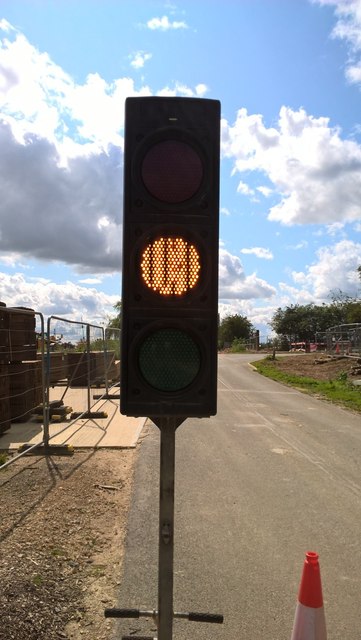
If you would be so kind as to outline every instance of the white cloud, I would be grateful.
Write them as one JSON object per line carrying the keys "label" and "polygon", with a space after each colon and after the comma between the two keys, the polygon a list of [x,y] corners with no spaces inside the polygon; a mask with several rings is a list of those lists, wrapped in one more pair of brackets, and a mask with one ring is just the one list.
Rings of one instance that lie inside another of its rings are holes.
{"label": "white cloud", "polygon": [[102,280],[102,278],[96,277],[92,278],[89,278],[79,279],[79,283],[82,284],[92,285],[93,284],[101,284]]}
{"label": "white cloud", "polygon": [[196,91],[186,85],[176,82],[173,87],[165,87],[158,91],[157,92],[157,96],[170,97],[178,95],[185,97],[190,97],[197,96]]}
{"label": "white cloud", "polygon": [[130,56],[130,65],[135,69],[139,69],[144,67],[145,62],[146,62],[152,58],[152,54],[141,51],[138,51]]}
{"label": "white cloud", "polygon": [[287,249],[294,250],[298,250],[303,249],[308,247],[308,242],[304,240],[294,245],[289,245],[288,244]]}
{"label": "white cloud", "polygon": [[110,147],[106,152],[70,159],[68,168],[61,167],[56,147],[45,139],[29,135],[23,145],[15,139],[9,126],[0,123],[0,213],[1,225],[0,250],[10,253],[16,252],[42,260],[58,260],[75,265],[82,269],[120,270],[121,178],[122,153],[118,148]]}
{"label": "white cloud", "polygon": [[111,222],[107,216],[106,215],[99,218],[97,224],[98,229],[106,228],[110,226]]}
{"label": "white cloud", "polygon": [[202,97],[209,91],[209,89],[207,85],[203,83],[199,83],[201,84],[196,85],[195,90],[196,95],[201,98]]}
{"label": "white cloud", "polygon": [[11,117],[13,113],[17,114],[18,132],[23,134],[25,129],[34,133],[41,134],[53,139],[61,130],[62,126],[59,113],[64,97],[71,88],[72,83],[70,78],[60,67],[53,63],[47,53],[39,53],[27,40],[23,35],[16,32],[13,40],[5,39],[0,50],[0,107],[3,114]]}
{"label": "white cloud", "polygon": [[361,243],[353,242],[349,240],[342,240],[334,245],[320,248],[317,253],[318,261],[307,267],[305,271],[301,272],[292,272],[293,281],[307,291],[313,300],[321,302],[329,298],[330,291],[335,290],[339,290],[351,296],[358,296],[360,289],[360,280],[357,272],[357,268],[361,263]]}
{"label": "white cloud", "polygon": [[231,214],[228,208],[224,207],[221,207],[220,212],[222,214],[227,216],[231,215]]}
{"label": "white cloud", "polygon": [[260,247],[255,247],[251,248],[244,248],[239,251],[243,254],[254,255],[259,258],[261,259],[272,260],[274,257],[271,251],[268,249]]}
{"label": "white cloud", "polygon": [[344,224],[339,222],[336,222],[326,226],[326,234],[332,237],[338,236],[339,240],[341,236],[345,236],[346,235],[344,231]]}
{"label": "white cloud", "polygon": [[269,338],[272,332],[269,324],[276,310],[278,305],[267,305],[255,306],[252,300],[243,300],[232,299],[228,300],[220,300],[218,308],[222,320],[225,316],[237,314],[247,317],[254,327],[260,330],[260,337],[262,342],[266,342],[268,336]]}
{"label": "white cloud", "polygon": [[71,118],[71,127],[77,122],[77,133],[83,141],[89,141],[103,148],[110,144],[123,146],[123,139],[120,133],[124,123],[124,101],[127,96],[141,95],[150,95],[150,90],[144,86],[141,92],[135,92],[134,81],[128,78],[119,79],[109,84],[97,73],[87,75],[86,82],[82,85],[72,85],[64,100],[64,104]]}
{"label": "white cloud", "polygon": [[[74,265],[81,271],[120,271],[124,102],[127,96],[149,96],[152,92],[146,84],[137,89],[132,79],[127,77],[119,78],[108,84],[98,73],[89,74],[83,84],[78,84],[45,53],[40,52],[20,33],[2,20],[0,28],[7,28],[7,37],[3,39],[0,51],[0,216],[1,222],[0,249],[11,262],[13,254],[21,254],[23,262],[30,257],[46,261],[59,261]],[[207,87],[201,83],[194,89],[176,83],[174,87],[168,87],[163,90],[164,95],[200,95]]]}
{"label": "white cloud", "polygon": [[[244,315],[265,334],[272,332],[268,326],[277,308],[287,306],[291,304],[330,303],[330,292],[339,290],[351,296],[360,296],[360,282],[357,268],[361,263],[361,243],[357,243],[347,240],[343,240],[333,245],[323,247],[317,252],[315,262],[305,267],[304,271],[290,273],[294,284],[280,282],[276,290],[263,280],[258,279],[253,273],[250,277],[245,274],[240,260],[226,251],[220,257],[220,296],[219,309],[221,316],[237,313]],[[265,297],[271,300],[268,306],[264,301]]]}
{"label": "white cloud", "polygon": [[[8,252],[10,253],[2,254],[0,252],[0,264],[6,267],[25,269],[28,269],[27,265],[22,262],[22,255],[18,253]],[[1,237],[1,227],[0,229],[0,239]]]}
{"label": "white cloud", "polygon": [[[305,289],[301,289],[290,285],[285,283],[279,282],[279,294],[277,307],[282,307],[287,306],[291,304],[307,304],[315,302],[315,298],[313,294],[309,291]],[[317,302],[321,302],[325,300],[324,299],[317,301]]]}
{"label": "white cloud", "polygon": [[242,263],[238,257],[231,254],[223,248],[220,248],[219,273],[219,295],[220,299],[246,299],[269,298],[276,294],[276,290],[264,280],[257,277],[255,273],[247,276],[244,271]]}
{"label": "white cloud", "polygon": [[273,191],[273,190],[268,187],[264,186],[260,186],[256,188],[264,197],[268,197],[272,195]]}
{"label": "white cloud", "polygon": [[107,316],[115,315],[113,307],[118,300],[118,296],[111,296],[90,287],[83,287],[72,282],[65,282],[61,284],[56,284],[41,278],[33,279],[27,279],[21,272],[14,275],[8,275],[0,272],[0,281],[1,299],[8,306],[24,306],[32,308],[45,316],[54,315],[65,317],[72,320],[79,320],[83,317],[90,322],[95,321],[95,324],[99,324],[99,319],[106,320]]}
{"label": "white cloud", "polygon": [[[324,117],[316,118],[307,114],[304,109],[296,111],[283,106],[280,111],[277,127],[267,128],[260,114],[249,115],[245,108],[238,111],[236,120],[233,126],[222,120],[222,151],[224,156],[234,160],[234,171],[241,173],[252,171],[263,172],[273,184],[276,192],[280,194],[280,202],[270,209],[268,218],[288,225],[297,224],[347,222],[355,221],[361,219],[361,146],[354,141],[342,139],[340,129],[330,127],[329,119]],[[246,192],[243,181],[239,188]]]}
{"label": "white cloud", "polygon": [[312,0],[318,4],[331,6],[334,7],[335,14],[337,19],[336,24],[332,32],[332,36],[346,41],[349,47],[349,58],[346,68],[346,76],[349,82],[357,84],[361,82],[361,60],[360,56],[361,52],[361,4],[360,0]]}
{"label": "white cloud", "polygon": [[[65,157],[70,149],[70,156],[82,154],[84,145],[91,144],[96,145],[98,149],[104,149],[109,144],[123,146],[122,130],[124,122],[124,102],[126,97],[152,95],[149,86],[141,86],[137,91],[133,79],[126,77],[116,79],[109,84],[97,73],[90,73],[83,84],[76,84],[71,76],[53,62],[47,53],[40,52],[20,33],[15,30],[11,37],[4,39],[0,48],[0,107],[2,118],[11,124],[12,129],[18,140],[23,140],[25,135],[29,132],[45,137],[55,143],[59,152]],[[151,54],[144,54],[145,58]]]}
{"label": "white cloud", "polygon": [[147,21],[147,27],[152,30],[158,30],[165,31],[172,30],[187,29],[188,25],[183,21],[178,21],[174,20],[174,21],[169,20],[168,16],[165,15],[160,18],[159,17],[155,17]]}
{"label": "white cloud", "polygon": [[254,195],[254,190],[250,188],[247,184],[241,181],[240,181],[237,188],[237,192],[242,194],[248,196]]}
{"label": "white cloud", "polygon": [[15,30],[14,29],[10,23],[5,19],[0,19],[0,30],[4,31],[5,32],[9,32],[13,30]]}
{"label": "white cloud", "polygon": [[361,61],[355,65],[349,66],[346,71],[346,76],[350,83],[353,84],[357,84],[361,83]]}

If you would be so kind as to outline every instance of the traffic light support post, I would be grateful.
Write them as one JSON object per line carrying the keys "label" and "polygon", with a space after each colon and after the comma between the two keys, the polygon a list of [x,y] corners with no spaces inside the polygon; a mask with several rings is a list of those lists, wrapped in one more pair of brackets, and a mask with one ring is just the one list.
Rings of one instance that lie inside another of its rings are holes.
{"label": "traffic light support post", "polygon": [[177,428],[185,419],[174,415],[159,418],[152,418],[160,431],[160,479],[159,502],[159,545],[158,568],[158,610],[146,611],[135,609],[122,609],[114,608],[105,610],[105,617],[124,618],[138,618],[142,617],[153,618],[156,622],[158,630],[157,637],[149,636],[123,636],[121,640],[172,640],[173,634],[173,618],[181,618],[196,622],[223,623],[223,616],[219,614],[188,612],[174,612],[173,608],[174,554],[174,499],[175,477],[175,437]]}
{"label": "traffic light support post", "polygon": [[160,482],[159,505],[159,547],[158,570],[158,640],[166,640],[172,637],[173,615],[173,567],[174,545],[174,497],[175,475],[175,434],[180,422],[176,417],[159,418],[156,423],[160,430]]}

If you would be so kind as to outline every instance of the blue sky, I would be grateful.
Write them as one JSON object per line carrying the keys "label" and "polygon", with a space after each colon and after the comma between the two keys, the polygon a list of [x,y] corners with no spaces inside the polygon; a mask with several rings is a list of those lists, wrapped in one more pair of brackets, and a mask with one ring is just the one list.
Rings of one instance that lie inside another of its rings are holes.
{"label": "blue sky", "polygon": [[120,295],[124,99],[131,95],[172,95],[216,98],[222,102],[222,143],[220,223],[220,312],[245,314],[264,335],[271,332],[268,323],[277,307],[289,304],[330,301],[330,291],[338,289],[353,296],[360,295],[360,282],[356,270],[361,261],[361,0],[196,0],[174,3],[149,0],[56,0],[1,0],[0,15],[0,297],[7,305],[30,306],[44,313],[104,323]]}

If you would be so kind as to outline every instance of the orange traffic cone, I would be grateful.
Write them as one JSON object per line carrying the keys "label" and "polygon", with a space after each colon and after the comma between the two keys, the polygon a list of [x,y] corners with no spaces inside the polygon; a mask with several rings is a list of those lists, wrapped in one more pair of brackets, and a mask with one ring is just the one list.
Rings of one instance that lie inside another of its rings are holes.
{"label": "orange traffic cone", "polygon": [[300,585],[298,597],[298,602],[296,610],[291,640],[327,640],[327,636],[325,618],[323,606],[323,601],[320,570],[318,559],[318,554],[314,552],[307,552]]}

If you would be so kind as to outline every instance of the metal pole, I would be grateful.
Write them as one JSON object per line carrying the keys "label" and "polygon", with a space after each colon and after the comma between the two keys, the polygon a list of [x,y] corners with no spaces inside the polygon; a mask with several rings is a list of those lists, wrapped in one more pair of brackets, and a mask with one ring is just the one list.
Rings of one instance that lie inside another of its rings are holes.
{"label": "metal pole", "polygon": [[46,363],[46,381],[45,404],[43,416],[44,421],[43,430],[43,439],[45,447],[49,447],[49,433],[50,411],[50,368],[51,364],[50,357],[51,359],[50,350],[50,337],[51,315],[47,321],[47,340]]}
{"label": "metal pole", "polygon": [[[49,396],[48,385],[48,378],[50,381],[50,368],[48,374],[48,358],[45,363],[45,332],[44,319],[43,314],[39,313],[35,313],[35,315],[39,315],[41,324],[41,362],[42,384],[42,394],[43,416],[43,439],[44,441],[45,430],[45,426],[47,418],[47,406],[49,405],[49,401],[48,394]],[[47,427],[47,437],[49,441],[49,424]]]}
{"label": "metal pole", "polygon": [[86,326],[86,340],[87,362],[87,412],[90,413],[91,409],[91,403],[90,390],[91,378],[90,355],[90,327],[88,323]]}
{"label": "metal pole", "polygon": [[171,640],[173,624],[173,564],[174,542],[174,495],[175,473],[175,434],[178,423],[176,419],[170,417],[163,419],[160,428],[160,488],[159,511],[159,553],[158,576],[158,640]]}
{"label": "metal pole", "polygon": [[103,340],[103,344],[104,350],[103,348],[104,356],[104,370],[105,388],[105,392],[107,396],[109,394],[108,383],[108,369],[107,364],[108,366],[107,349],[107,329],[103,327],[102,330]]}

